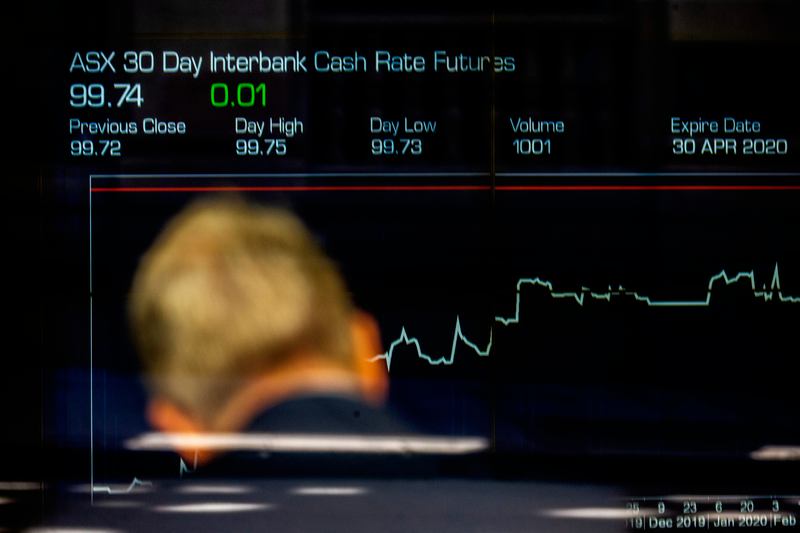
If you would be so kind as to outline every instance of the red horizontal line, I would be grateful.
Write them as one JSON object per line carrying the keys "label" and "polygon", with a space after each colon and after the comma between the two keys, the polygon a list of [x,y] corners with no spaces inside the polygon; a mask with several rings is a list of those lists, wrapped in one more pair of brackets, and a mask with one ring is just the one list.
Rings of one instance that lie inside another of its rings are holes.
{"label": "red horizontal line", "polygon": [[237,192],[260,191],[280,192],[285,191],[414,191],[451,191],[490,190],[491,186],[485,186],[289,186],[213,187],[92,187],[90,192]]}
{"label": "red horizontal line", "polygon": [[[250,187],[92,187],[90,192],[249,192],[265,191],[270,192],[339,191],[452,191],[491,190],[491,186],[307,186],[252,186]],[[800,185],[786,186],[764,185],[642,185],[620,186],[611,185],[607,186],[597,185],[573,186],[531,186],[497,186],[495,190],[502,191],[620,191],[653,190],[681,191],[704,190],[800,190]]]}
{"label": "red horizontal line", "polygon": [[568,191],[572,190],[583,191],[622,191],[645,190],[681,190],[685,191],[696,190],[800,190],[800,185],[794,186],[752,185],[639,185],[623,186],[611,185],[607,186],[597,185],[573,186],[532,186],[497,186],[495,190],[502,191]]}

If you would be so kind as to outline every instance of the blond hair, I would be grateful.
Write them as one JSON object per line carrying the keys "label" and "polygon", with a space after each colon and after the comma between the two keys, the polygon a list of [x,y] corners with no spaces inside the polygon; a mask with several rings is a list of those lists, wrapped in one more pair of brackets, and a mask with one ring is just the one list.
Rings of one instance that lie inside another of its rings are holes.
{"label": "blond hair", "polygon": [[134,278],[129,311],[134,334],[147,373],[152,394],[164,397],[200,419],[209,420],[223,407],[243,381],[270,370],[297,352],[311,350],[349,367],[352,363],[352,348],[348,325],[352,310],[351,300],[336,266],[321,250],[310,233],[292,213],[279,209],[270,209],[240,200],[218,200],[196,202],[171,220],[141,261]]}

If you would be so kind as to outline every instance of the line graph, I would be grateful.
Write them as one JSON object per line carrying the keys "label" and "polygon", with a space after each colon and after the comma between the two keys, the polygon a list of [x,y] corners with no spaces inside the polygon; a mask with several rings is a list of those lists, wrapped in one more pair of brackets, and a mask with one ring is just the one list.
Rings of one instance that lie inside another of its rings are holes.
{"label": "line graph", "polygon": [[180,464],[179,477],[182,478],[185,473],[190,474],[194,473],[197,469],[198,463],[198,454],[199,454],[198,450],[195,450],[193,465],[192,469],[188,468],[182,457],[180,460]]}
{"label": "line graph", "polygon": [[103,492],[109,494],[124,494],[132,492],[136,486],[152,486],[152,482],[148,481],[142,481],[135,477],[133,480],[127,487],[116,489],[109,486],[93,486],[93,492]]}
{"label": "line graph", "polygon": [[[612,298],[625,296],[633,297],[635,301],[644,303],[649,307],[710,307],[714,285],[719,282],[729,285],[748,279],[754,298],[785,303],[800,303],[800,297],[784,295],[781,289],[778,264],[776,262],[769,288],[764,283],[759,291],[756,286],[754,271],[740,272],[733,276],[729,276],[724,269],[709,278],[705,299],[696,300],[656,300],[635,291],[629,291],[621,286],[615,290],[610,287],[605,292],[595,292],[585,286],[576,292],[555,292],[552,282],[538,278],[520,278],[516,285],[516,299],[514,316],[506,318],[497,315],[493,320],[505,326],[520,323],[520,313],[521,290],[524,285],[542,286],[549,290],[550,296],[555,299],[573,299],[579,306],[584,307],[587,296],[592,299],[611,302]],[[460,318],[457,314],[451,350],[448,355],[437,357],[424,353],[419,340],[415,337],[410,337],[403,326],[399,337],[391,343],[387,351],[370,359],[370,363],[383,359],[391,372],[391,363],[395,348],[401,345],[414,345],[418,358],[426,360],[430,365],[453,365],[459,341],[475,352],[478,356],[485,357],[490,354],[493,340],[493,327],[489,332],[489,340],[485,349],[481,349],[477,344],[467,339],[461,328]]]}
{"label": "line graph", "polygon": [[438,364],[452,365],[455,358],[455,353],[459,340],[472,349],[480,356],[488,356],[491,350],[492,342],[492,331],[490,328],[490,339],[485,350],[481,350],[478,346],[467,339],[462,333],[460,323],[460,317],[456,316],[456,324],[451,351],[449,356],[444,356],[437,358],[432,357],[423,353],[418,338],[408,336],[403,326],[400,337],[391,343],[389,350],[368,360],[372,362],[382,359],[386,360],[387,369],[391,371],[391,363],[393,352],[395,347],[403,343],[407,344],[414,344],[417,350],[419,358],[425,359],[432,365],[440,365]]}

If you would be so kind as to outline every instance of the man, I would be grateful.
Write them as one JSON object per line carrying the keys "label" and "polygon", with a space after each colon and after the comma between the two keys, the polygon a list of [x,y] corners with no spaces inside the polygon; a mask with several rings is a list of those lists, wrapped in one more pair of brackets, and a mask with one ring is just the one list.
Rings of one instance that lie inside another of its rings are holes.
{"label": "man", "polygon": [[[233,434],[245,431],[311,433],[383,433],[395,431],[401,426],[377,409],[386,398],[388,381],[384,367],[367,361],[381,350],[378,326],[372,317],[355,309],[335,264],[321,250],[310,233],[292,213],[233,199],[196,202],[171,221],[142,259],[133,282],[130,309],[132,327],[144,363],[149,388],[148,421],[158,430],[174,434]],[[220,450],[177,444],[179,453],[185,461],[207,462]]]}

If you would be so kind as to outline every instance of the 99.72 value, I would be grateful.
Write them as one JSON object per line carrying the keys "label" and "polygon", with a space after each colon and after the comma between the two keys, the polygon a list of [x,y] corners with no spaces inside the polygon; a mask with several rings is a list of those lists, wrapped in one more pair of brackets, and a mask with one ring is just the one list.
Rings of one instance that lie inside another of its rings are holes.
{"label": "99.72 value", "polygon": [[72,156],[121,156],[121,141],[117,140],[97,140],[98,147],[92,140],[73,140],[70,144],[70,152]]}

